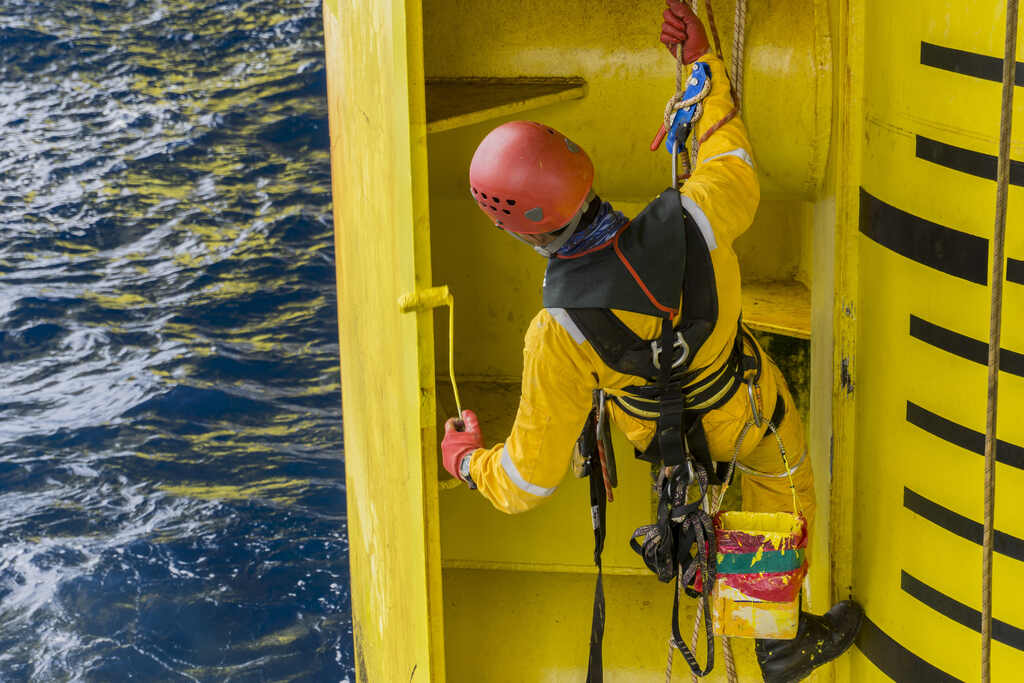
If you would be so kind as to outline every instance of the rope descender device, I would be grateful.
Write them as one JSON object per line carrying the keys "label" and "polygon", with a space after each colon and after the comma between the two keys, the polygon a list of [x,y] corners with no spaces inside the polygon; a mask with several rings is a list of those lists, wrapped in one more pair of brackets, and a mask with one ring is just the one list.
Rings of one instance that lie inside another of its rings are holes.
{"label": "rope descender device", "polygon": [[[664,140],[666,150],[671,154],[672,164],[672,187],[678,188],[681,180],[688,178],[691,166],[691,161],[686,149],[686,140],[689,136],[693,125],[703,115],[703,101],[711,91],[710,67],[702,62],[695,62],[691,67],[683,89],[683,64],[677,61],[677,91],[666,103],[664,120],[650,146],[651,151],[656,151]],[[678,156],[683,153],[682,178],[680,178],[680,166]],[[693,151],[695,156],[696,142]]]}
{"label": "rope descender device", "polygon": [[[457,425],[462,423],[462,409],[454,369],[454,298],[447,285],[442,285],[404,294],[398,298],[398,305],[403,313],[426,311],[441,307],[447,307],[449,313],[448,340],[449,352],[448,356],[449,376],[453,391],[458,417]],[[456,478],[439,483],[440,488],[453,488],[461,484],[461,480]]]}

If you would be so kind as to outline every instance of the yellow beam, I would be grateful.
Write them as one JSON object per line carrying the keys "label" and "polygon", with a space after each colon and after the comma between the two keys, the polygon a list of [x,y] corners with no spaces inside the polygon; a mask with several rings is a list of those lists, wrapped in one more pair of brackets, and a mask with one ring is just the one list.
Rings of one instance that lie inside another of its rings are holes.
{"label": "yellow beam", "polygon": [[361,681],[445,681],[433,390],[433,329],[431,312],[404,315],[396,303],[401,294],[430,287],[426,141],[421,10],[419,2],[325,3],[324,18],[337,274],[339,327],[352,610],[357,679]]}
{"label": "yellow beam", "polygon": [[441,78],[427,80],[426,95],[427,133],[435,133],[515,114],[566,101],[585,97],[587,90],[585,81],[581,78]]}
{"label": "yellow beam", "polygon": [[844,161],[837,164],[836,181],[835,296],[833,306],[835,345],[833,360],[833,418],[834,440],[832,523],[833,594],[835,598],[848,597],[852,589],[852,552],[856,417],[854,395],[856,376],[856,347],[858,300],[858,277],[860,148],[863,126],[863,109],[862,104],[864,57],[864,8],[862,0],[835,0],[834,9],[840,23],[836,66],[846,90],[839,100],[836,134],[836,156]]}
{"label": "yellow beam", "polygon": [[796,281],[762,281],[742,283],[742,302],[743,320],[751,328],[767,332],[805,339],[811,339],[811,294],[807,287]]}

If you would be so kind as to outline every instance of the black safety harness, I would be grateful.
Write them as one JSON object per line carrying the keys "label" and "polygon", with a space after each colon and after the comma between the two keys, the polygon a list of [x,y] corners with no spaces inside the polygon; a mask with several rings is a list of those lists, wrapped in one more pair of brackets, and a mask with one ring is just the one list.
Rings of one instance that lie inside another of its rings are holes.
{"label": "black safety harness", "polygon": [[[725,404],[746,381],[751,388],[760,378],[761,360],[756,343],[743,344],[749,333],[740,323],[730,356],[717,370],[705,376],[707,367],[692,368],[692,360],[713,330],[718,320],[717,289],[709,249],[694,219],[681,209],[678,192],[669,188],[614,238],[611,246],[574,262],[550,260],[543,293],[546,308],[562,308],[604,363],[617,372],[638,377],[641,382],[624,390],[624,396],[610,397],[623,411],[638,418],[656,421],[656,433],[646,451],[635,453],[638,458],[661,466],[656,485],[659,496],[655,523],[638,528],[629,543],[662,582],[677,581],[671,618],[672,640],[694,673],[704,677],[715,665],[709,594],[714,584],[716,551],[713,524],[702,503],[710,484],[719,482],[702,427],[702,415]],[[595,538],[594,561],[597,569],[587,682],[603,681],[602,648],[605,614],[601,556],[604,544],[607,489],[595,445],[606,438],[601,423],[603,392],[597,392],[599,397],[576,448],[590,477],[590,499]],[[704,602],[704,622],[708,643],[706,665],[702,668],[682,638],[678,624],[679,589]],[[663,322],[658,339],[641,339],[612,312],[613,308],[659,316]],[[700,498],[687,503],[687,490],[692,482],[698,486]],[[680,317],[673,323],[680,294],[685,294]],[[700,592],[691,588],[700,572]]]}

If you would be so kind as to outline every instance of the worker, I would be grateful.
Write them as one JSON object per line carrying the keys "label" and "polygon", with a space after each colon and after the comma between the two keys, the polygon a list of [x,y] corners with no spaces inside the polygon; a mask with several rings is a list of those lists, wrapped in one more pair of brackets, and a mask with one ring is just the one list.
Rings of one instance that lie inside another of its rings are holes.
{"label": "worker", "polygon": [[[679,49],[686,64],[701,62],[709,69],[711,87],[692,133],[701,142],[692,173],[681,189],[666,190],[631,221],[593,192],[594,166],[585,151],[557,130],[535,122],[513,121],[494,128],[478,146],[470,165],[470,193],[494,225],[529,245],[549,260],[543,289],[544,307],[530,323],[525,339],[522,393],[512,432],[506,441],[485,449],[477,416],[469,409],[446,423],[442,449],[444,467],[454,476],[471,483],[497,508],[510,514],[529,510],[553,494],[568,468],[574,445],[591,411],[594,390],[606,392],[610,417],[639,451],[653,455],[668,442],[655,438],[660,420],[669,420],[650,399],[657,383],[638,367],[658,366],[659,340],[670,338],[675,369],[683,369],[685,410],[680,409],[688,445],[698,444],[714,461],[730,461],[743,425],[752,420],[760,425],[742,441],[736,467],[741,472],[743,508],[754,512],[792,511],[790,486],[775,437],[767,425],[769,416],[792,460],[790,470],[804,517],[813,524],[815,504],[812,468],[805,449],[803,424],[782,374],[741,324],[740,271],[732,244],[752,223],[760,195],[750,144],[741,118],[727,116],[735,107],[723,62],[711,52],[702,23],[685,3],[668,0],[660,39],[674,56]],[[795,640],[758,639],[754,649],[766,683],[796,681],[843,653],[853,642],[864,614],[857,603],[843,600],[821,617],[801,611]],[[649,351],[642,363],[622,350],[623,340],[639,339]]]}

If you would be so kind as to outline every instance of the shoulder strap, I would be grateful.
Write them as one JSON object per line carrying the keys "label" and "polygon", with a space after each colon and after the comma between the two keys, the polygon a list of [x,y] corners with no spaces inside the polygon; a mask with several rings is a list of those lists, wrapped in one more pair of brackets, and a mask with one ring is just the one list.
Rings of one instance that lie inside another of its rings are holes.
{"label": "shoulder strap", "polygon": [[652,360],[650,341],[641,338],[626,325],[610,309],[592,308],[564,309],[603,362],[615,371],[652,380],[658,375]]}
{"label": "shoulder strap", "polygon": [[[695,353],[711,333],[718,315],[718,306],[715,276],[707,244],[700,235],[698,226],[688,212],[683,210],[684,230],[687,234],[684,280],[681,293],[686,293],[681,318],[673,329],[682,335],[674,339],[672,364],[678,371],[680,358],[689,351]],[[564,308],[571,319],[605,364],[621,373],[640,377],[653,382],[661,375],[655,362],[656,347],[652,347],[652,342],[661,343],[662,334],[656,339],[642,339],[607,308]],[[682,358],[684,368],[688,359]]]}

